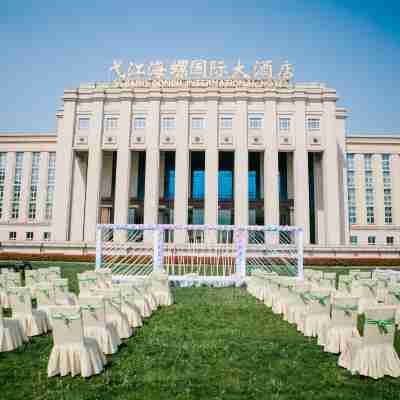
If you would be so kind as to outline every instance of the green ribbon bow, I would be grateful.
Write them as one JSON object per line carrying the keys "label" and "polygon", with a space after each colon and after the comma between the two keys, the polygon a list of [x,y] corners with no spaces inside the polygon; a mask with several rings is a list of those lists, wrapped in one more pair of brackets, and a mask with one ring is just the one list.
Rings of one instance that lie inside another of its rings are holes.
{"label": "green ribbon bow", "polygon": [[52,314],[51,318],[55,320],[63,320],[67,326],[69,325],[71,321],[75,320],[79,320],[81,317],[81,315],[79,314],[70,314],[58,313],[54,313],[56,314]]}
{"label": "green ribbon bow", "polygon": [[121,303],[121,298],[119,297],[112,297],[111,300],[112,302],[117,304],[120,305]]}
{"label": "green ribbon bow", "polygon": [[351,289],[352,280],[351,279],[349,280],[343,280],[341,281],[345,286],[347,290],[348,291],[352,290]]}
{"label": "green ribbon bow", "polygon": [[97,277],[80,277],[79,280],[79,282],[90,282],[94,283],[97,282]]}
{"label": "green ribbon bow", "polygon": [[400,292],[390,291],[389,290],[389,294],[393,295],[396,299],[400,301]]}
{"label": "green ribbon bow", "polygon": [[347,305],[341,305],[337,304],[333,307],[341,311],[345,311],[344,312],[346,316],[351,316],[351,312],[356,311],[357,311],[358,308],[357,305],[351,305],[353,306]]}
{"label": "green ribbon bow", "polygon": [[326,305],[327,300],[331,297],[329,295],[327,296],[320,296],[309,294],[309,298],[314,301],[318,301],[320,305],[326,306],[327,304]]}
{"label": "green ribbon bow", "polygon": [[302,300],[305,304],[308,304],[310,299],[309,296],[310,295],[309,292],[302,292],[304,293],[300,293],[299,295]]}
{"label": "green ribbon bow", "polygon": [[392,319],[382,320],[378,320],[368,319],[367,318],[366,323],[372,325],[377,325],[380,333],[383,334],[387,334],[388,332],[387,327],[390,326],[394,325],[395,321],[393,317]]}
{"label": "green ribbon bow", "polygon": [[89,304],[85,305],[81,305],[80,308],[83,310],[90,311],[88,312],[94,313],[95,311],[96,310],[102,308],[102,305],[96,305]]}
{"label": "green ribbon bow", "polygon": [[371,292],[374,292],[374,288],[377,286],[377,282],[370,284],[366,282],[365,282],[361,284],[363,285],[362,286],[369,288]]}

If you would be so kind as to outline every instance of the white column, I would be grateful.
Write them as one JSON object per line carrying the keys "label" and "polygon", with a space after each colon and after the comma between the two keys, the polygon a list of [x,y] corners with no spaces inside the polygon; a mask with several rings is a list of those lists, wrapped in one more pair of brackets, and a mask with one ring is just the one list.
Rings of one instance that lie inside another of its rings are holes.
{"label": "white column", "polygon": [[400,225],[400,167],[400,155],[396,153],[391,153],[391,166],[392,188],[392,199],[393,221],[393,225]]}
{"label": "white column", "polygon": [[322,128],[323,128],[326,142],[325,149],[323,153],[323,172],[325,217],[326,239],[327,245],[332,246],[340,245],[341,241],[342,220],[340,211],[342,203],[341,200],[341,188],[339,185],[339,171],[340,167],[339,163],[338,144],[336,133],[336,103],[332,100],[325,100],[323,105],[324,115]]}
{"label": "white column", "polygon": [[59,241],[64,241],[69,239],[69,233],[70,211],[71,200],[72,182],[73,152],[72,148],[75,129],[76,113],[76,98],[72,99],[64,99],[64,109],[63,118],[61,123],[63,128],[58,131],[56,158],[56,174],[54,208],[53,224],[54,240]]}
{"label": "white column", "polygon": [[5,187],[3,205],[3,219],[7,221],[7,220],[11,219],[11,213],[12,209],[11,205],[13,193],[13,185],[15,173],[16,153],[14,152],[7,152],[7,161],[5,179]]}
{"label": "white column", "polygon": [[294,168],[293,172],[294,182],[294,213],[295,225],[304,229],[304,243],[305,245],[309,244],[309,189],[308,166],[308,157],[305,124],[305,99],[301,97],[295,100],[295,108],[294,126],[296,149],[294,152]]}
{"label": "white column", "polygon": [[[119,224],[126,224],[128,220],[129,193],[131,158],[130,141],[131,119],[131,105],[132,103],[130,99],[126,99],[121,102],[120,113],[120,126],[118,146],[116,172],[116,174],[114,208],[114,223]],[[114,240],[126,241],[126,231],[119,231]]]}
{"label": "white column", "polygon": [[44,216],[45,208],[47,193],[48,169],[49,157],[49,152],[40,152],[39,177],[39,188],[37,202],[37,221],[44,222]]}
{"label": "white column", "polygon": [[79,155],[75,152],[74,156],[73,179],[73,188],[71,210],[71,218],[70,241],[84,241],[84,222],[85,210],[86,188],[87,164],[87,159],[86,155]]}
{"label": "white column", "polygon": [[21,187],[20,210],[20,217],[19,219],[25,223],[28,221],[28,205],[30,194],[31,171],[32,169],[32,152],[24,152],[23,159],[22,183]]}
{"label": "white column", "polygon": [[91,123],[91,129],[89,137],[89,151],[88,158],[87,181],[85,216],[85,240],[89,242],[95,242],[96,238],[96,227],[98,222],[100,193],[100,185],[102,170],[102,160],[103,156],[102,149],[103,125],[103,114],[104,102],[102,98],[96,100],[93,104]]}
{"label": "white column", "polygon": [[238,129],[236,134],[235,141],[234,170],[234,199],[235,203],[234,210],[235,214],[234,223],[236,225],[248,225],[249,215],[249,205],[248,182],[248,148],[247,144],[248,140],[247,103],[247,99],[239,99],[237,102],[237,125]]}
{"label": "white column", "polygon": [[[189,124],[189,105],[188,100],[178,100],[177,107],[177,134],[175,158],[175,189],[174,212],[174,224],[187,224],[188,220],[188,195],[189,173],[189,150],[188,146]],[[176,230],[174,236],[174,241],[177,243],[185,243],[186,232],[182,230]]]}
{"label": "white column", "polygon": [[265,224],[279,225],[279,190],[278,179],[279,175],[278,156],[278,146],[277,129],[276,102],[273,100],[267,100],[265,103],[265,111],[264,126],[266,149],[264,155],[264,218]]}
{"label": "white column", "polygon": [[381,163],[382,157],[381,159],[381,154],[372,154],[372,162],[373,174],[374,186],[375,218],[375,224],[379,226],[384,226],[384,189],[382,172]]}
{"label": "white column", "polygon": [[[218,99],[209,99],[207,103],[208,111],[208,119],[207,117],[208,127],[207,136],[205,142],[206,147],[205,156],[205,183],[204,218],[205,224],[211,224],[215,225],[218,224],[218,155],[219,157],[218,148]],[[207,240],[212,241],[216,240],[216,234],[209,234]]]}
{"label": "white column", "polygon": [[[146,141],[147,145],[145,167],[145,178],[144,213],[144,224],[157,224],[158,220],[159,196],[159,177],[160,155],[159,146],[160,102],[159,100],[150,100],[150,109],[148,125],[148,129],[146,133]],[[148,236],[146,233],[146,239],[152,240],[151,231]]]}

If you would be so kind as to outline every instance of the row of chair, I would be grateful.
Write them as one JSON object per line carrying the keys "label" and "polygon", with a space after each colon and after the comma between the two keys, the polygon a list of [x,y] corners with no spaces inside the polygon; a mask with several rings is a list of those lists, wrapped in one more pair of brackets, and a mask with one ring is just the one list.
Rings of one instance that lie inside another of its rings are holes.
{"label": "row of chair", "polygon": [[[12,319],[0,317],[0,350],[9,351],[28,341],[28,337],[53,331],[54,345],[49,358],[48,367],[48,376],[71,374],[73,376],[79,373],[86,377],[101,372],[106,362],[104,354],[115,354],[122,340],[132,336],[136,328],[142,326],[142,319],[149,317],[158,306],[172,304],[173,300],[168,281],[168,277],[159,273],[154,273],[148,277],[138,278],[124,282],[113,283],[110,272],[101,272],[89,271],[78,275],[80,292],[78,297],[68,291],[68,281],[64,279],[61,286],[59,276],[44,274],[40,271],[31,281],[25,280],[30,286],[7,286],[4,296],[8,303],[1,308],[9,306],[12,311]],[[37,308],[32,308],[32,297],[36,298]],[[5,280],[9,281],[7,276],[2,276]]]}
{"label": "row of chair", "polygon": [[[376,276],[364,274],[358,275],[350,274],[345,277],[351,284],[340,285],[344,278],[337,277],[335,273],[327,273],[312,270],[306,271],[304,281],[293,277],[285,277],[272,273],[256,271],[247,279],[247,290],[277,314],[281,314],[284,320],[297,326],[298,331],[309,337],[317,337],[317,343],[323,347],[324,351],[332,353],[340,353],[338,364],[354,373],[375,378],[379,378],[388,375],[395,377],[400,376],[400,360],[393,345],[395,330],[395,315],[399,307],[399,303],[393,304],[391,292],[400,290],[394,286],[398,284],[386,277],[388,283],[383,300],[378,300],[378,280]],[[363,337],[358,330],[358,314],[364,314]]]}

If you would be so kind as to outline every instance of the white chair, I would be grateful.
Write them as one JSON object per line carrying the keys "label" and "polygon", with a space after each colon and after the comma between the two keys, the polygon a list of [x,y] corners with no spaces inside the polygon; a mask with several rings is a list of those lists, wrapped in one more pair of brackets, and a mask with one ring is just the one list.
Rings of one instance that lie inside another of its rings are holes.
{"label": "white chair", "polygon": [[43,334],[50,330],[49,322],[45,312],[38,310],[32,310],[32,300],[29,288],[8,288],[9,296],[12,313],[13,318],[19,321],[24,331],[26,336],[30,337]]}
{"label": "white chair", "polygon": [[307,295],[311,287],[311,281],[305,281],[303,282],[299,282],[292,288],[295,301],[288,304],[286,318],[287,322],[299,324],[301,319],[300,317],[303,310],[307,309],[309,305],[308,302]]}
{"label": "white chair", "polygon": [[141,327],[143,324],[141,316],[140,311],[134,304],[126,300],[122,294],[122,291],[118,284],[112,287],[116,294],[112,299],[112,302],[120,306],[121,311],[126,317],[130,326],[133,328]]}
{"label": "white chair", "polygon": [[384,300],[385,304],[386,305],[390,305],[396,308],[395,319],[396,326],[400,324],[400,284],[390,284],[388,288],[387,293]]}
{"label": "white chair", "polygon": [[81,298],[79,299],[79,303],[82,313],[84,328],[84,336],[96,339],[99,344],[101,349],[104,354],[113,354],[118,351],[118,347],[121,343],[118,333],[114,325],[106,322],[105,309],[105,304],[103,298],[92,296],[93,297]]}
{"label": "white chair", "polygon": [[323,273],[323,275],[320,281],[319,285],[321,288],[325,288],[336,289],[336,273],[334,272],[330,272],[326,273]]}
{"label": "white chair", "polygon": [[41,283],[35,285],[31,288],[31,292],[33,292],[36,299],[37,307],[36,305],[37,310],[44,312],[47,316],[51,326],[50,310],[49,312],[50,307],[57,305],[56,302],[54,287],[51,283],[47,282],[45,283],[41,282]]}
{"label": "white chair", "polygon": [[365,308],[378,305],[377,296],[377,292],[378,282],[374,279],[361,278],[352,282],[352,296],[359,297],[358,311],[359,315],[363,313]]}
{"label": "white chair", "polygon": [[163,306],[171,306],[174,302],[173,296],[170,288],[169,283],[168,274],[161,272],[154,272],[150,275],[151,291],[156,298],[158,305]]}
{"label": "white chair", "polygon": [[25,286],[30,287],[32,287],[37,284],[41,282],[42,282],[42,276],[40,272],[36,269],[32,270],[26,270],[25,273]]}
{"label": "white chair", "polygon": [[52,283],[54,290],[55,301],[57,305],[76,305],[78,302],[77,296],[73,293],[68,291],[68,279],[64,278],[53,279]]}
{"label": "white chair", "polygon": [[338,289],[339,295],[344,295],[351,296],[352,290],[352,285],[353,279],[351,275],[339,275],[338,285]]}
{"label": "white chair", "polygon": [[318,344],[324,347],[324,351],[332,353],[339,353],[344,350],[348,340],[354,337],[359,337],[359,333],[357,327],[357,319],[358,315],[357,312],[358,298],[354,297],[332,297],[332,318],[330,323],[324,326],[318,338]]}
{"label": "white chair", "polygon": [[112,274],[111,270],[107,269],[101,269],[98,271],[96,271],[96,275],[98,279],[97,284],[98,287],[101,288],[107,289],[108,288],[112,288]]}
{"label": "white chair", "polygon": [[8,272],[6,275],[7,286],[10,287],[21,287],[22,285],[22,278],[20,273],[18,272]]}
{"label": "white chair", "polygon": [[5,275],[4,272],[0,275],[0,306],[5,308],[9,308],[10,306],[9,300],[7,292],[7,286],[6,273]]}
{"label": "white chair", "polygon": [[92,289],[97,289],[98,287],[97,285],[98,279],[97,275],[95,273],[91,273],[85,272],[86,273],[77,274],[78,281],[80,294],[90,294]]}
{"label": "white chair", "polygon": [[19,347],[23,345],[23,343],[28,341],[28,337],[26,335],[21,325],[18,320],[7,318],[3,318],[3,311],[1,306],[0,309],[0,352],[12,351]]}
{"label": "white chair", "polygon": [[394,377],[400,377],[400,360],[393,345],[394,340],[395,326],[394,316],[395,314],[395,308],[388,306],[376,306],[378,307],[364,309],[365,314],[364,333],[363,337],[350,339],[347,343],[346,347],[339,357],[338,364],[347,369],[353,374],[358,374],[371,377],[375,379],[388,375]]}
{"label": "white chair", "polygon": [[133,281],[133,285],[139,293],[141,293],[147,301],[152,311],[153,311],[157,310],[158,306],[157,300],[151,290],[151,285],[147,278],[139,278]]}
{"label": "white chair", "polygon": [[51,314],[53,329],[53,336],[54,344],[49,358],[47,372],[49,377],[57,375],[65,376],[69,374],[73,376],[80,374],[84,377],[88,377],[102,372],[106,361],[97,341],[92,338],[88,338],[84,336],[82,319],[80,308],[75,306],[66,306],[62,307],[56,306],[51,309]]}
{"label": "white chair", "polygon": [[129,284],[119,284],[118,286],[121,290],[122,295],[125,300],[136,307],[138,309],[142,319],[150,317],[152,313],[152,310],[147,300],[143,294],[136,288]]}

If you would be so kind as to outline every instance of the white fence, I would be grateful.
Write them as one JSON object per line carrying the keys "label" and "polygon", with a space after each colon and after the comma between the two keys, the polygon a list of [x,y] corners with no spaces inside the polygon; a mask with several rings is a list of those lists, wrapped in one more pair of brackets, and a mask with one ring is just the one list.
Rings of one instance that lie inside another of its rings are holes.
{"label": "white fence", "polygon": [[148,274],[154,270],[163,270],[176,279],[189,276],[215,277],[215,279],[226,277],[244,277],[255,269],[278,272],[279,274],[303,277],[303,231],[297,227],[268,225],[261,226],[201,225],[123,225],[107,224],[97,226],[96,261],[96,269],[105,268],[111,269],[113,274],[122,277]]}

